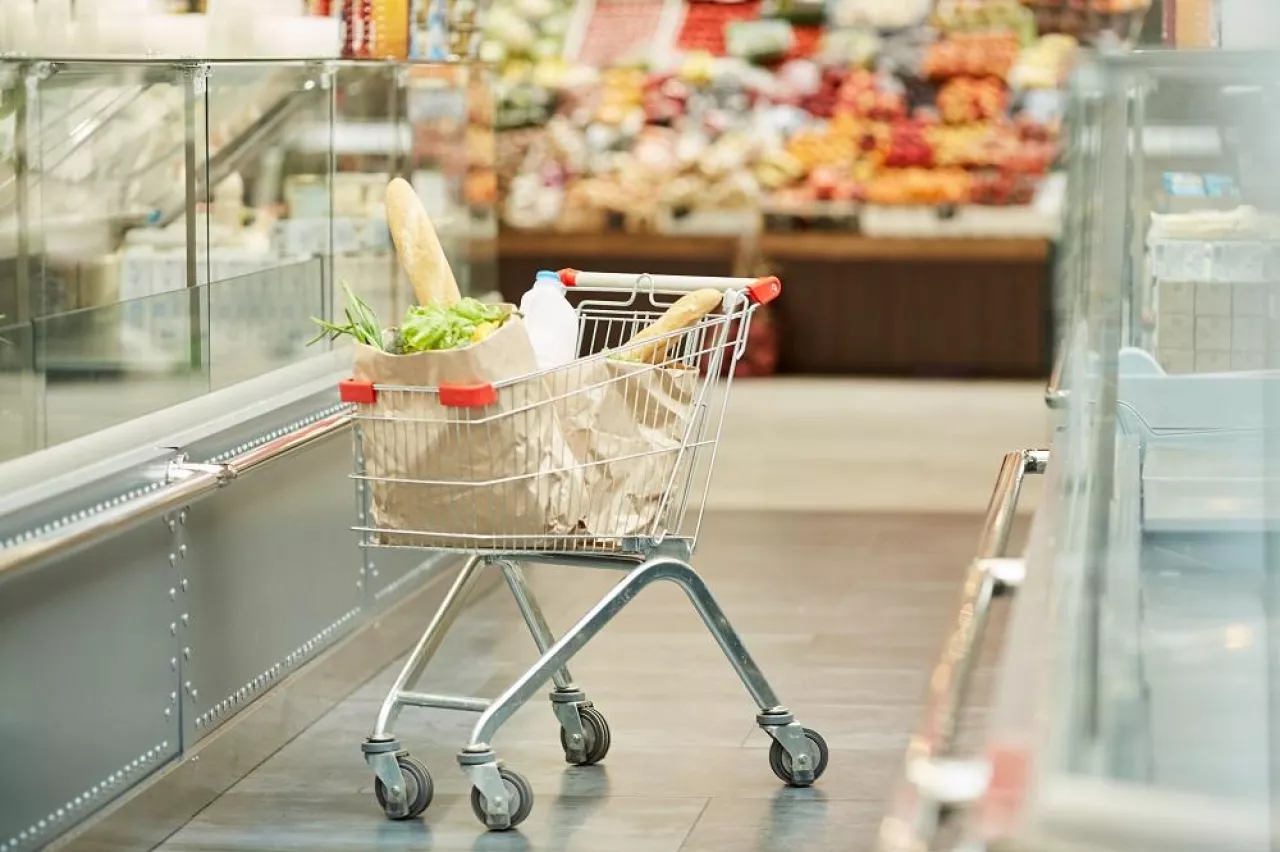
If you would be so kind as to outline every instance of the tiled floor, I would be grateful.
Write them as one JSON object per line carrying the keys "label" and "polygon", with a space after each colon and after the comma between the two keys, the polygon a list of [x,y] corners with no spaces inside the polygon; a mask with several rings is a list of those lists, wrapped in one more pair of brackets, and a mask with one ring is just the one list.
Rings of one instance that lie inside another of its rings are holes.
{"label": "tiled floor", "polygon": [[[569,768],[562,760],[555,721],[545,700],[530,701],[497,736],[499,757],[529,778],[538,796],[533,812],[517,833],[487,835],[471,813],[468,784],[453,758],[467,737],[470,716],[408,709],[395,730],[406,747],[427,763],[436,781],[436,799],[421,820],[393,823],[382,818],[359,749],[395,667],[379,673],[346,701],[199,815],[161,848],[167,852],[221,852],[225,850],[498,850],[704,852],[852,852],[869,849],[918,710],[927,672],[955,603],[960,573],[974,546],[979,518],[973,514],[718,512],[709,517],[697,563],[775,687],[803,723],[820,731],[831,746],[830,769],[814,790],[782,788],[767,768],[768,739],[754,726],[754,707],[683,596],[674,588],[650,588],[574,661],[574,676],[611,722],[614,749],[598,768]],[[536,655],[510,600],[494,592],[480,602],[443,647],[421,689],[493,696]],[[553,625],[566,625],[594,603],[616,575],[543,566],[530,571]],[[990,671],[978,674],[980,690],[989,686]]]}

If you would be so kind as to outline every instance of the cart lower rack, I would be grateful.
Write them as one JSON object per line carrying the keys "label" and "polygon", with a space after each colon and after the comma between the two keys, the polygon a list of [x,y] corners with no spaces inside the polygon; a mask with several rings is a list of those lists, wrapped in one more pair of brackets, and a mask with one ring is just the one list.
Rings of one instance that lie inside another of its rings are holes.
{"label": "cart lower rack", "polygon": [[[385,697],[363,751],[376,776],[377,801],[390,819],[416,819],[432,801],[433,782],[425,766],[408,754],[391,729],[405,706],[479,712],[478,721],[457,760],[472,782],[472,807],[478,819],[490,830],[511,830],[529,816],[534,793],[526,778],[500,764],[492,744],[502,725],[547,683],[567,762],[584,767],[603,761],[611,746],[610,726],[569,673],[568,662],[644,588],[654,582],[673,582],[684,591],[756,703],[758,725],[773,739],[768,757],[772,771],[789,786],[809,787],[825,772],[829,750],[820,735],[801,726],[777,697],[701,577],[691,567],[735,368],[742,357],[754,311],[781,293],[778,279],[707,278],[563,271],[560,276],[575,302],[579,321],[579,359],[557,370],[527,369],[528,348],[517,322],[461,353],[444,353],[446,380],[430,386],[358,378],[342,384],[342,396],[354,408],[356,479],[363,546],[445,550],[467,555],[468,559]],[[495,700],[417,692],[424,671],[484,571],[500,571],[542,656]],[[625,571],[619,583],[559,639],[553,635],[521,568],[525,561]],[[710,288],[723,294],[718,309],[667,334],[632,340],[683,294]],[[508,373],[496,381],[483,381],[496,364]]]}

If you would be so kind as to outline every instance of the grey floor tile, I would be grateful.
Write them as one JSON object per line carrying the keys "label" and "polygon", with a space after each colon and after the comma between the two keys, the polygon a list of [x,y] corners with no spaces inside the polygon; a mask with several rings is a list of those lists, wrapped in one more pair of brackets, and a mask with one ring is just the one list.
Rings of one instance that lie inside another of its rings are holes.
{"label": "grey floor tile", "polygon": [[561,798],[552,793],[539,796],[534,810],[518,831],[499,834],[485,833],[472,812],[468,796],[440,794],[421,819],[398,822],[386,820],[371,801],[360,795],[319,794],[302,782],[295,792],[272,794],[229,792],[159,848],[161,852],[256,852],[337,850],[438,850],[442,852],[523,852],[529,850],[598,852],[601,848],[621,852],[676,852],[705,807],[706,799],[632,798]]}
{"label": "grey floor tile", "polygon": [[861,852],[871,849],[883,807],[876,803],[824,799],[820,791],[814,789],[805,801],[781,797],[769,802],[740,799],[712,799],[682,847],[681,852]]}

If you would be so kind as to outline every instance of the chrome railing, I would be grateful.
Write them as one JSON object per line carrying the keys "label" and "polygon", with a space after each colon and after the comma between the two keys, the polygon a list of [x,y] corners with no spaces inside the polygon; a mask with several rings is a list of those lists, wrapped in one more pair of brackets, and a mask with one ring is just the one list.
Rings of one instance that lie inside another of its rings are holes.
{"label": "chrome railing", "polygon": [[975,559],[969,565],[955,622],[929,680],[923,717],[907,748],[903,781],[882,823],[878,846],[879,852],[926,852],[948,809],[973,803],[984,793],[991,769],[984,761],[960,759],[952,755],[958,724],[994,596],[1017,589],[1026,573],[1023,560],[1006,556],[1023,484],[1027,474],[1044,474],[1049,458],[1048,450],[1026,450],[1005,455],[988,507]]}

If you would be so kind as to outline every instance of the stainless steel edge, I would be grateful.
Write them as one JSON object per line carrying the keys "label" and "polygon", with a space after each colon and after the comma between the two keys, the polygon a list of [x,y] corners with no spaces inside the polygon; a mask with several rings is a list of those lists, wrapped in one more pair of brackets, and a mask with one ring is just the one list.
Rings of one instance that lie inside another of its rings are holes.
{"label": "stainless steel edge", "polygon": [[229,479],[248,474],[268,463],[276,461],[345,430],[351,426],[351,416],[344,411],[334,414],[296,430],[289,434],[242,453],[224,464]]}
{"label": "stainless steel edge", "polygon": [[1069,390],[1063,387],[1067,348],[1064,341],[1058,345],[1052,370],[1044,392],[1045,403],[1051,409],[1057,410],[1065,407],[1069,397]]}
{"label": "stainless steel edge", "polygon": [[350,417],[344,412],[330,416],[240,455],[221,465],[170,466],[171,481],[144,495],[32,540],[0,550],[0,581],[44,561],[69,554],[146,520],[157,517],[201,498],[241,476],[346,429],[350,424]]}
{"label": "stainless steel edge", "polygon": [[904,778],[881,825],[877,848],[882,852],[926,852],[946,807],[973,801],[982,793],[987,771],[981,763],[950,760],[959,717],[966,700],[970,675],[980,646],[992,599],[1008,577],[1016,575],[1003,565],[1025,475],[1044,473],[1049,461],[1048,450],[1025,450],[1005,455],[987,509],[976,555],[968,566],[957,614],[929,681],[921,723],[909,741],[904,764]]}
{"label": "stainless steel edge", "polygon": [[1043,474],[1050,456],[1047,450],[1025,450],[1005,454],[992,495],[989,501],[976,556],[977,559],[1001,558],[1005,555],[1024,480],[1027,474]]}

